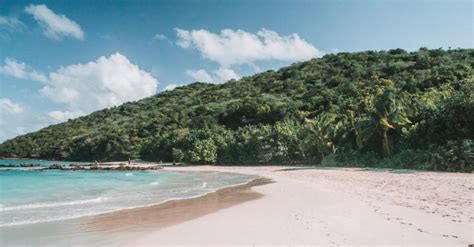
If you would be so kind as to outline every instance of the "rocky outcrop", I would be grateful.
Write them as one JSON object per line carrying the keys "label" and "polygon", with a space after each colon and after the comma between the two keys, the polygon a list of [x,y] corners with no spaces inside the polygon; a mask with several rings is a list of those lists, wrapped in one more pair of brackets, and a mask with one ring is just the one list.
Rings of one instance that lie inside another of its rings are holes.
{"label": "rocky outcrop", "polygon": [[22,164],[20,164],[20,167],[40,167],[40,164],[26,163]]}
{"label": "rocky outcrop", "polygon": [[64,170],[64,167],[62,165],[56,164],[51,165],[48,169],[63,170]]}
{"label": "rocky outcrop", "polygon": [[53,170],[63,170],[67,171],[86,170],[90,170],[123,171],[133,171],[158,170],[163,168],[159,165],[155,164],[133,164],[129,165],[124,163],[120,163],[118,164],[109,165],[105,164],[71,164],[68,166],[64,166],[57,164],[52,165],[46,169]]}

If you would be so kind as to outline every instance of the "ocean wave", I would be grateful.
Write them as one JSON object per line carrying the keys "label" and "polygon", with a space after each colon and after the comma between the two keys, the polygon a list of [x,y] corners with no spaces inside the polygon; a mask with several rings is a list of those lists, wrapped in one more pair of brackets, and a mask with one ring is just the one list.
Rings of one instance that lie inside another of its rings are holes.
{"label": "ocean wave", "polygon": [[[36,203],[11,206],[4,205],[3,209],[0,205],[0,213],[3,211],[10,211],[5,213],[4,216],[12,216],[17,214],[17,209],[19,214],[23,214],[22,210],[29,210],[33,213],[30,217],[10,218],[0,218],[0,227],[6,226],[21,225],[70,219],[107,213],[128,209],[141,208],[157,205],[171,201],[196,198],[200,197],[224,188],[246,184],[261,177],[257,176],[252,176],[247,178],[243,181],[225,185],[214,185],[203,181],[190,187],[184,188],[179,188],[179,190],[164,197],[158,198],[153,202],[135,202],[131,205],[121,205],[116,203],[116,197],[107,198],[101,197],[91,199],[72,201]],[[80,205],[91,210],[79,212],[70,211],[69,208],[63,206]],[[51,214],[46,215],[42,212],[41,208],[51,208],[59,213]],[[148,184],[155,186],[161,183],[157,181],[149,181]],[[107,199],[107,202],[99,204],[91,205],[91,204],[103,202]],[[55,207],[62,207],[59,212]],[[35,209],[39,209],[37,212]]]}
{"label": "ocean wave", "polygon": [[56,202],[36,203],[31,204],[27,204],[12,206],[4,206],[0,207],[0,212],[3,211],[11,211],[18,210],[33,209],[44,208],[59,207],[64,206],[81,205],[86,204],[97,203],[105,201],[107,198],[102,197],[98,197],[98,198],[89,199],[72,201]]}

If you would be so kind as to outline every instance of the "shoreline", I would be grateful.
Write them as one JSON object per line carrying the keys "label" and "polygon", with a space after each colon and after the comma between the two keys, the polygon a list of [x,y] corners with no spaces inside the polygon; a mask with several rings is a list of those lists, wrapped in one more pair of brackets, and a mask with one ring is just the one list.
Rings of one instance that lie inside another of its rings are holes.
{"label": "shoreline", "polygon": [[[272,182],[272,181],[262,177],[258,177],[242,183],[229,185],[221,187],[217,189],[193,196],[180,198],[173,198],[165,200],[160,202],[133,207],[120,209],[104,212],[96,213],[88,215],[84,215],[68,218],[57,219],[53,219],[48,221],[43,221],[14,224],[4,225],[0,225],[0,231],[2,228],[15,227],[19,227],[37,224],[52,223],[58,221],[64,221],[85,219],[104,215],[105,216],[116,214],[124,212],[133,211],[137,210],[138,211],[149,208],[159,207],[164,204],[172,203],[176,203],[181,204],[180,201],[184,201],[196,199],[210,195],[215,193],[219,194],[224,193],[228,191],[241,190],[247,190],[254,186],[257,186]],[[145,172],[152,171],[154,170],[143,170]],[[2,212],[1,208],[0,212]]]}
{"label": "shoreline", "polygon": [[330,246],[347,245],[400,245],[465,246],[474,242],[474,209],[473,202],[474,178],[473,174],[413,171],[407,172],[353,168],[332,168],[277,166],[250,167],[246,166],[182,166],[164,167],[164,171],[203,171],[226,172],[257,175],[261,178],[245,184],[226,187],[196,198],[172,200],[158,205],[129,209],[64,221],[36,224],[32,227],[19,228],[15,231],[0,231],[3,236],[28,244],[63,245],[72,241],[76,245],[109,246],[200,245],[286,245],[297,244]]}
{"label": "shoreline", "polygon": [[248,201],[255,200],[260,198],[264,195],[250,190],[251,188],[268,184],[273,183],[270,179],[264,178],[257,178],[242,184],[230,185],[205,194],[187,198],[172,199],[155,205],[127,209],[96,215],[87,223],[89,229],[96,231],[119,231],[127,229],[141,230],[150,229],[156,230],[190,220]]}
{"label": "shoreline", "polygon": [[398,245],[465,246],[474,242],[474,213],[472,191],[474,187],[474,175],[461,173],[424,172],[420,171],[401,173],[397,171],[344,168],[320,169],[322,168],[301,169],[285,166],[247,167],[192,166],[194,167],[169,167],[168,170],[194,171],[211,171],[232,172],[257,175],[271,179],[274,183],[253,187],[252,191],[263,194],[259,199],[242,203],[226,209],[162,229],[157,229],[148,234],[138,236],[124,245],[131,246],[174,245],[236,245],[292,245],[296,244],[332,246],[349,245]]}
{"label": "shoreline", "polygon": [[[72,237],[78,245],[114,245],[134,239],[137,235],[148,233],[152,230],[159,229],[199,217],[248,201],[257,199],[264,195],[249,190],[253,187],[273,183],[269,179],[258,177],[243,183],[225,186],[216,190],[207,192],[203,194],[185,198],[176,198],[150,205],[146,205],[133,208],[128,208],[91,215],[87,215],[71,218],[14,225],[0,226],[0,243],[8,245],[34,245],[39,242],[45,245],[61,245],[67,243]],[[26,234],[29,238],[23,238]],[[129,234],[130,230],[134,234]]]}

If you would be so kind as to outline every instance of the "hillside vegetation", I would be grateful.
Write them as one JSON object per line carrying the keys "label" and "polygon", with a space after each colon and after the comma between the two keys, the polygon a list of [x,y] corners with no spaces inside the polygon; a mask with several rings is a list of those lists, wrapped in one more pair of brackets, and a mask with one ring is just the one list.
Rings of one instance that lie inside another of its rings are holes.
{"label": "hillside vegetation", "polygon": [[269,71],[222,84],[195,83],[158,94],[142,100],[103,110],[6,141],[0,145],[0,154],[4,157],[25,157],[68,160],[119,160],[139,158],[146,160],[220,164],[294,164],[299,163],[344,166],[365,166],[472,172],[474,163],[474,49],[442,50],[429,50],[423,48],[416,52],[408,52],[398,49],[388,51],[329,54],[322,58],[294,64],[276,71]]}

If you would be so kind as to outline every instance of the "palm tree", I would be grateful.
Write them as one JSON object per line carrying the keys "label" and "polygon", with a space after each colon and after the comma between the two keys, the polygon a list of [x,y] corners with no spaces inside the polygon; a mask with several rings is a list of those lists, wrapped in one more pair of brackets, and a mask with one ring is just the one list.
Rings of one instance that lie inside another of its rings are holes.
{"label": "palm tree", "polygon": [[346,137],[345,132],[342,128],[345,124],[345,119],[337,119],[338,115],[330,111],[322,114],[316,119],[312,119],[304,118],[307,125],[308,134],[303,142],[305,146],[309,149],[316,148],[320,154],[322,159],[324,159],[326,153],[334,153],[337,151],[337,147]]}
{"label": "palm tree", "polygon": [[391,149],[388,134],[389,129],[397,129],[403,126],[412,123],[407,116],[407,111],[405,99],[391,84],[384,86],[375,96],[373,101],[374,111],[370,116],[358,119],[355,124],[356,140],[358,147],[361,148],[367,144],[369,140],[375,137],[381,138],[382,146],[382,152],[385,157],[391,155]]}

